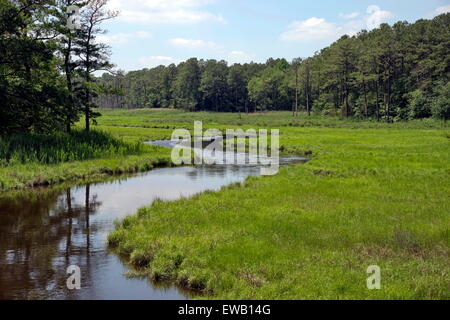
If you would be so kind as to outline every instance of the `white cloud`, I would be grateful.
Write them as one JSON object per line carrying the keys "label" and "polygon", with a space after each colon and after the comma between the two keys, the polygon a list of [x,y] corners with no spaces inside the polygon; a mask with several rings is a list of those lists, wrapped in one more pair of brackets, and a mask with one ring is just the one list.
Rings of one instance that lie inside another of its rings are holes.
{"label": "white cloud", "polygon": [[[288,30],[280,35],[280,40],[284,41],[293,42],[324,41],[322,40],[333,41],[346,34],[352,36],[361,30],[366,28],[370,30],[376,28],[382,23],[394,16],[391,12],[382,10],[378,6],[372,5],[367,8],[367,15],[359,19],[352,20],[342,24],[333,23],[321,18],[314,17],[301,21],[295,21],[288,26]],[[341,14],[341,17],[351,19],[360,15],[356,13],[349,14]]]}
{"label": "white cloud", "polygon": [[450,5],[446,5],[448,6],[444,6],[436,8],[430,16],[430,18],[432,18],[442,14],[449,13],[450,11]]}
{"label": "white cloud", "polygon": [[352,12],[354,13],[345,14],[341,13],[339,16],[342,18],[347,19],[353,19],[359,16],[359,12]]}
{"label": "white cloud", "polygon": [[281,34],[280,39],[284,41],[303,41],[320,40],[324,40],[336,37],[337,33],[336,26],[332,23],[327,22],[325,19],[313,17],[303,21],[296,21],[291,24],[288,28],[289,30]]}
{"label": "white cloud", "polygon": [[144,31],[137,31],[139,32],[129,33],[107,34],[105,34],[97,36],[97,42],[101,43],[112,44],[126,44],[131,39],[136,39],[134,38],[143,39],[147,39],[152,37],[152,34],[148,32]]}
{"label": "white cloud", "polygon": [[231,64],[240,63],[248,63],[256,60],[256,54],[252,54],[248,53],[238,50],[233,50],[235,51],[231,51],[226,57],[225,60]]}
{"label": "white cloud", "polygon": [[177,64],[178,63],[182,60],[171,57],[165,56],[150,56],[148,57],[141,57],[138,61],[140,65],[144,67],[149,68],[155,67],[161,65],[169,65],[173,63]]}
{"label": "white cloud", "polygon": [[214,0],[111,0],[108,5],[111,10],[116,10],[120,11],[119,19],[126,22],[135,22],[161,24],[190,24],[208,21],[219,22],[225,22],[224,18],[220,15],[212,13],[204,9],[203,7],[214,2]]}
{"label": "white cloud", "polygon": [[380,26],[381,22],[382,23],[386,20],[393,17],[393,15],[391,12],[382,10],[378,6],[374,5],[372,5],[367,8],[367,12],[369,15],[366,20],[368,29],[371,30]]}
{"label": "white cloud", "polygon": [[174,38],[169,40],[169,43],[174,46],[180,48],[194,49],[205,48],[216,50],[220,50],[224,47],[216,43],[211,41],[197,40],[188,39],[180,38]]}

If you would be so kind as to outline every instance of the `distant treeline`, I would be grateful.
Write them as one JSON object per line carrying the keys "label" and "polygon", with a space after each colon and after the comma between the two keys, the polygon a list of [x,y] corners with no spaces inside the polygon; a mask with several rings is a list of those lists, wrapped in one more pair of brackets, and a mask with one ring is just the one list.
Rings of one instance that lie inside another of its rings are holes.
{"label": "distant treeline", "polygon": [[125,73],[121,72],[113,76],[105,74],[97,82],[108,91],[97,99],[98,105],[111,108],[178,108],[193,111],[250,112],[270,110],[291,110],[295,114],[301,111],[393,121],[431,117],[450,119],[450,14],[443,14],[431,20],[420,20],[414,23],[399,22],[392,26],[385,24],[372,31],[362,31],[353,37],[345,36],[308,59],[295,59],[291,62],[281,59],[270,59],[264,64],[253,63],[228,65],[225,61],[190,59],[182,63]]}

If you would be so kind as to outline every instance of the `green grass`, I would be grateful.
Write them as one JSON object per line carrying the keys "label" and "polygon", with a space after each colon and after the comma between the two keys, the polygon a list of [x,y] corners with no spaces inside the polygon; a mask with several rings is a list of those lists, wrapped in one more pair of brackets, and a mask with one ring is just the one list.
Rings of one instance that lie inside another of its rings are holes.
{"label": "green grass", "polygon": [[[436,122],[385,124],[323,119],[317,118],[318,124],[303,126],[280,125],[282,150],[294,153],[312,150],[312,160],[305,165],[283,168],[277,176],[248,179],[244,184],[230,186],[218,192],[207,192],[194,197],[173,202],[158,201],[121,222],[109,237],[109,244],[154,279],[173,281],[183,286],[200,290],[208,294],[197,298],[264,299],[449,299],[450,211],[450,129],[445,123]],[[159,118],[161,126],[153,129],[160,135],[170,121],[170,126],[192,126],[189,122],[197,116],[207,122],[206,126],[234,126],[238,120],[244,127],[263,124],[275,128],[289,117],[280,113],[281,120],[274,114],[242,117],[225,114],[183,114],[176,112],[139,110],[131,112],[106,111],[103,126],[138,126],[148,119]],[[382,289],[371,291],[366,288],[367,268],[371,265],[379,265],[382,271]]]}
{"label": "green grass", "polygon": [[222,129],[230,126],[249,127],[255,128],[262,127],[266,128],[275,127],[318,127],[341,128],[398,128],[421,129],[445,129],[449,127],[448,123],[439,120],[431,119],[416,120],[407,122],[388,123],[373,121],[367,121],[351,118],[347,119],[343,119],[336,117],[326,117],[318,115],[313,115],[309,117],[304,113],[300,113],[298,118],[293,118],[292,112],[270,112],[250,114],[222,113],[198,112],[186,112],[178,110],[139,109],[131,110],[109,109],[102,109],[98,110],[102,115],[98,120],[100,127],[144,128],[170,131],[180,128],[192,129],[195,121],[203,121],[206,128],[215,128]]}
{"label": "green grass", "polygon": [[65,162],[119,156],[143,154],[143,146],[139,143],[127,143],[112,136],[111,134],[100,131],[93,131],[87,132],[83,130],[75,130],[68,134],[64,133],[58,133],[50,135],[40,135],[36,134],[20,135],[14,135],[6,137],[0,137],[0,157],[2,166],[31,163],[50,164],[55,164]]}
{"label": "green grass", "polygon": [[170,152],[163,148],[144,145],[133,136],[119,135],[103,130],[94,130],[88,133],[80,129],[68,134],[63,133],[51,135],[16,135],[5,137],[0,137],[0,191],[52,184],[70,181],[105,178],[110,175],[139,172],[149,170],[156,166],[171,166]]}

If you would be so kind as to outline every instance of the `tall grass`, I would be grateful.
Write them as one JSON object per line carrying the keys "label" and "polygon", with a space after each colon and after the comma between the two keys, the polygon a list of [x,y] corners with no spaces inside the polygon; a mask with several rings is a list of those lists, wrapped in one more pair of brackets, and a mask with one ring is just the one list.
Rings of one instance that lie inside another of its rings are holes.
{"label": "tall grass", "polygon": [[118,127],[159,129],[170,130],[181,128],[192,129],[195,121],[203,121],[204,127],[221,129],[233,126],[257,128],[302,127],[308,127],[374,129],[382,128],[405,129],[446,129],[450,128],[450,122],[446,122],[441,120],[427,119],[404,122],[388,123],[380,121],[359,119],[357,118],[343,118],[338,117],[313,114],[309,116],[305,113],[300,113],[295,119],[291,112],[281,111],[245,114],[225,113],[193,112],[185,112],[181,110],[168,110],[146,109],[125,110],[119,109],[101,109],[102,116],[97,120],[100,126]]}
{"label": "tall grass", "polygon": [[[173,202],[158,202],[117,224],[117,230],[109,235],[109,244],[156,280],[173,280],[182,286],[214,294],[203,298],[232,299],[448,299],[448,259],[450,252],[450,219],[449,138],[450,130],[435,123],[437,129],[430,129],[423,123],[404,123],[412,126],[424,124],[418,129],[405,127],[400,124],[373,123],[377,128],[368,128],[372,123],[359,122],[355,127],[345,120],[336,120],[328,126],[280,126],[280,141],[284,151],[293,153],[312,152],[313,158],[308,164],[282,168],[277,176],[247,179],[240,187],[235,185],[216,192],[210,192]],[[136,126],[161,111],[144,110],[121,114],[117,111],[107,113],[110,121]],[[242,127],[266,122],[269,127],[284,123],[291,114],[242,116]],[[367,267],[375,264],[382,269],[382,290],[367,290]],[[200,113],[197,118],[205,120],[204,127],[221,126],[233,117],[237,121],[238,115]],[[164,126],[176,121],[176,112],[168,111],[161,119],[161,127],[146,130],[166,133]],[[187,116],[174,126],[192,126]],[[139,127],[126,130],[145,130]]]}
{"label": "tall grass", "polygon": [[19,164],[37,163],[44,164],[56,164],[66,162],[129,155],[134,155],[142,153],[143,149],[142,144],[125,142],[116,138],[110,134],[102,131],[96,131],[86,132],[82,130],[76,130],[68,134],[66,133],[59,133],[51,135],[30,134],[22,135],[0,136],[0,166],[4,167]]}

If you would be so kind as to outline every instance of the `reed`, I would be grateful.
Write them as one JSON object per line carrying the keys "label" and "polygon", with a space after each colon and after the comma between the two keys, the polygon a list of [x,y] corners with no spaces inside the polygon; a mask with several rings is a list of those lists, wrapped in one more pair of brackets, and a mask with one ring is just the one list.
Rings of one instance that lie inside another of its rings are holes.
{"label": "reed", "polygon": [[0,165],[4,167],[20,164],[38,163],[41,164],[55,164],[74,161],[78,161],[103,158],[107,158],[115,156],[137,155],[143,153],[143,148],[142,144],[125,142],[104,131],[92,131],[88,132],[81,130],[75,130],[70,133],[61,133],[50,135],[31,134],[23,135],[0,136]]}

